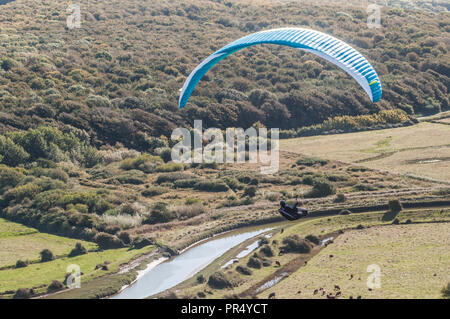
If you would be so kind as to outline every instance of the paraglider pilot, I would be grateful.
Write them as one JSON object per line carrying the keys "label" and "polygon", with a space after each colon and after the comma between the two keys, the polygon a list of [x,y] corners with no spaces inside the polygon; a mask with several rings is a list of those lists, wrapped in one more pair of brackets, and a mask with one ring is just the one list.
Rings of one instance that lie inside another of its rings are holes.
{"label": "paraglider pilot", "polygon": [[300,218],[308,215],[308,211],[304,208],[299,208],[298,206],[299,204],[298,199],[295,204],[291,206],[287,205],[285,201],[281,199],[280,204],[280,206],[279,213],[284,217],[289,220],[296,220]]}

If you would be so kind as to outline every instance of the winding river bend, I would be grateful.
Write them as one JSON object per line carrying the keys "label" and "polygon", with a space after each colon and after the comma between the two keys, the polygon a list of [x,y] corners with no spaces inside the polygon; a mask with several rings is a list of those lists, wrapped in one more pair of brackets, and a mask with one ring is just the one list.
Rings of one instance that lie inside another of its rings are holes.
{"label": "winding river bend", "polygon": [[203,269],[216,259],[232,248],[247,240],[270,230],[274,228],[263,228],[265,229],[256,230],[227,236],[216,239],[209,240],[193,247],[167,261],[156,266],[144,274],[133,284],[112,297],[110,299],[142,299],[156,294],[173,287],[190,278]]}

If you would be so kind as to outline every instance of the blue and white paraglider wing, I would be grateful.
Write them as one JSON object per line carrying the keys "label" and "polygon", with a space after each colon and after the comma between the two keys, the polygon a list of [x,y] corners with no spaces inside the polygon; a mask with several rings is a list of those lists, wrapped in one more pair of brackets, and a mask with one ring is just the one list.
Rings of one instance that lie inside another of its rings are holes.
{"label": "blue and white paraglider wing", "polygon": [[216,64],[233,53],[242,49],[259,44],[271,44],[282,45],[300,49],[314,54],[323,58],[336,65],[345,71],[356,80],[365,91],[374,103],[380,100],[382,95],[382,90],[380,80],[373,66],[356,50],[344,42],[334,37],[321,32],[308,29],[298,28],[283,28],[258,32],[244,37],[233,42],[220,49],[210,56],[195,68],[191,73],[185,82],[181,90],[179,101],[179,107],[182,108],[187,104],[188,100],[197,84],[206,73]]}

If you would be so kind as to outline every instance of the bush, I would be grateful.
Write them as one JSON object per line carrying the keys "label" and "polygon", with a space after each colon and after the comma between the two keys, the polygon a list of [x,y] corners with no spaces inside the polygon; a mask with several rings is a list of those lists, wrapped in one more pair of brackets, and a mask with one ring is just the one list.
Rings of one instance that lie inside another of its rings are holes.
{"label": "bush", "polygon": [[180,163],[176,163],[171,162],[167,163],[164,163],[160,165],[157,166],[155,170],[158,172],[173,172],[180,171],[184,170],[184,165]]}
{"label": "bush", "polygon": [[306,235],[305,239],[316,245],[319,245],[320,243],[320,239],[316,236],[311,234],[307,236]]}
{"label": "bush", "polygon": [[308,157],[297,160],[296,163],[297,165],[312,166],[316,164],[320,164],[322,166],[326,165],[329,161],[327,160],[319,159],[317,158]]}
{"label": "bush", "polygon": [[306,195],[309,197],[325,197],[330,195],[335,194],[336,190],[335,186],[326,180],[322,179],[315,179],[313,185],[313,189]]}
{"label": "bush", "polygon": [[68,256],[71,257],[73,257],[85,254],[87,253],[87,249],[80,243],[76,243],[75,248],[72,249]]}
{"label": "bush", "polygon": [[233,285],[230,279],[222,272],[218,271],[211,275],[208,280],[208,285],[212,288],[218,289],[231,288]]}
{"label": "bush", "polygon": [[178,180],[182,180],[189,179],[198,178],[194,175],[189,173],[179,172],[171,172],[173,173],[168,173],[160,174],[157,178],[156,183],[159,184],[160,184],[168,182],[173,183]]}
{"label": "bush", "polygon": [[131,244],[131,237],[129,233],[124,231],[121,231],[116,235],[123,243],[127,245]]}
{"label": "bush", "polygon": [[257,187],[253,186],[249,186],[244,189],[244,196],[253,197],[257,196],[256,195],[257,189]]}
{"label": "bush", "polygon": [[266,199],[272,202],[275,202],[280,200],[280,194],[275,192],[268,192],[265,196]]}
{"label": "bush", "polygon": [[13,188],[17,186],[24,179],[24,175],[17,169],[10,168],[5,166],[1,166],[0,169],[0,194],[2,193],[9,188]]}
{"label": "bush", "polygon": [[201,191],[212,192],[225,192],[229,190],[229,189],[228,185],[224,182],[220,180],[203,180],[205,181],[201,181],[197,182],[194,186],[194,189]]}
{"label": "bush", "polygon": [[25,288],[19,288],[15,293],[13,297],[13,299],[29,299],[34,296],[34,291],[33,289]]}
{"label": "bush", "polygon": [[236,271],[244,275],[248,275],[248,276],[252,275],[252,271],[248,268],[244,266],[240,266],[240,265],[236,267]]}
{"label": "bush", "polygon": [[204,276],[204,275],[201,274],[197,276],[196,279],[199,284],[200,282],[200,284],[205,282],[206,280]]}
{"label": "bush", "polygon": [[283,248],[285,252],[302,253],[308,253],[310,252],[312,247],[310,243],[307,241],[301,238],[297,235],[293,235],[284,239],[282,243],[286,245]]}
{"label": "bush", "polygon": [[101,249],[109,249],[120,248],[124,246],[123,243],[117,236],[102,232],[101,232],[94,236],[94,241],[98,244]]}
{"label": "bush", "polygon": [[250,257],[247,263],[247,266],[252,268],[259,269],[262,267],[262,263],[260,259],[255,257]]}
{"label": "bush", "polygon": [[157,202],[153,207],[150,216],[146,218],[143,222],[145,224],[150,224],[165,223],[170,221],[176,218],[177,216],[175,212],[168,210],[167,205],[166,203],[162,202]]}
{"label": "bush", "polygon": [[400,201],[398,200],[390,200],[388,204],[389,206],[390,211],[394,213],[397,213],[401,211],[403,207],[402,206]]}
{"label": "bush", "polygon": [[261,253],[268,257],[270,257],[274,256],[274,253],[272,249],[269,245],[265,244],[267,245],[262,246],[260,250]]}
{"label": "bush", "polygon": [[186,179],[176,180],[173,184],[174,188],[193,188],[198,182],[203,181],[199,178],[193,178],[191,179]]}
{"label": "bush", "polygon": [[155,244],[154,243],[154,241],[148,238],[142,237],[136,237],[132,242],[133,247],[137,249],[139,249],[147,246]]}
{"label": "bush", "polygon": [[50,293],[64,289],[64,287],[63,283],[62,283],[57,280],[53,280],[51,284],[48,286],[47,291],[48,292]]}
{"label": "bush", "polygon": [[126,172],[115,177],[115,180],[122,184],[130,184],[137,185],[144,184],[145,182],[146,175],[142,172],[138,170],[130,170]]}
{"label": "bush", "polygon": [[41,262],[45,262],[50,261],[54,259],[54,256],[52,252],[48,249],[45,249],[40,252],[41,260]]}
{"label": "bush", "polygon": [[142,196],[147,197],[152,197],[156,196],[161,195],[168,192],[168,189],[163,187],[151,187],[146,189],[141,192]]}
{"label": "bush", "polygon": [[335,199],[334,201],[338,203],[345,202],[346,200],[346,196],[344,194],[340,193],[338,194],[337,194]]}
{"label": "bush", "polygon": [[15,267],[16,268],[23,268],[27,266],[28,266],[29,262],[28,260],[17,260]]}
{"label": "bush", "polygon": [[191,218],[201,214],[205,213],[206,211],[205,207],[201,204],[197,203],[198,204],[186,205],[178,205],[169,207],[169,210],[175,213],[180,220]]}
{"label": "bush", "polygon": [[5,58],[1,63],[0,65],[3,70],[8,71],[17,66],[18,66],[18,63],[14,60],[10,58]]}

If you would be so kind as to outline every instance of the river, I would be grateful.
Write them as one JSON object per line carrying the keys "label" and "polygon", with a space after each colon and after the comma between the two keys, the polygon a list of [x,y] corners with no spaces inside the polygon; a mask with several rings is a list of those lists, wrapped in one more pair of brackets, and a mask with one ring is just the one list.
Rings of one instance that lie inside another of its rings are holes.
{"label": "river", "polygon": [[222,237],[216,239],[212,239],[188,249],[181,254],[170,259],[169,261],[161,263],[139,277],[135,283],[129,286],[110,299],[142,299],[156,294],[171,288],[190,278],[221,256],[229,250],[247,240],[270,230],[274,228],[265,228],[263,229],[245,232]]}

